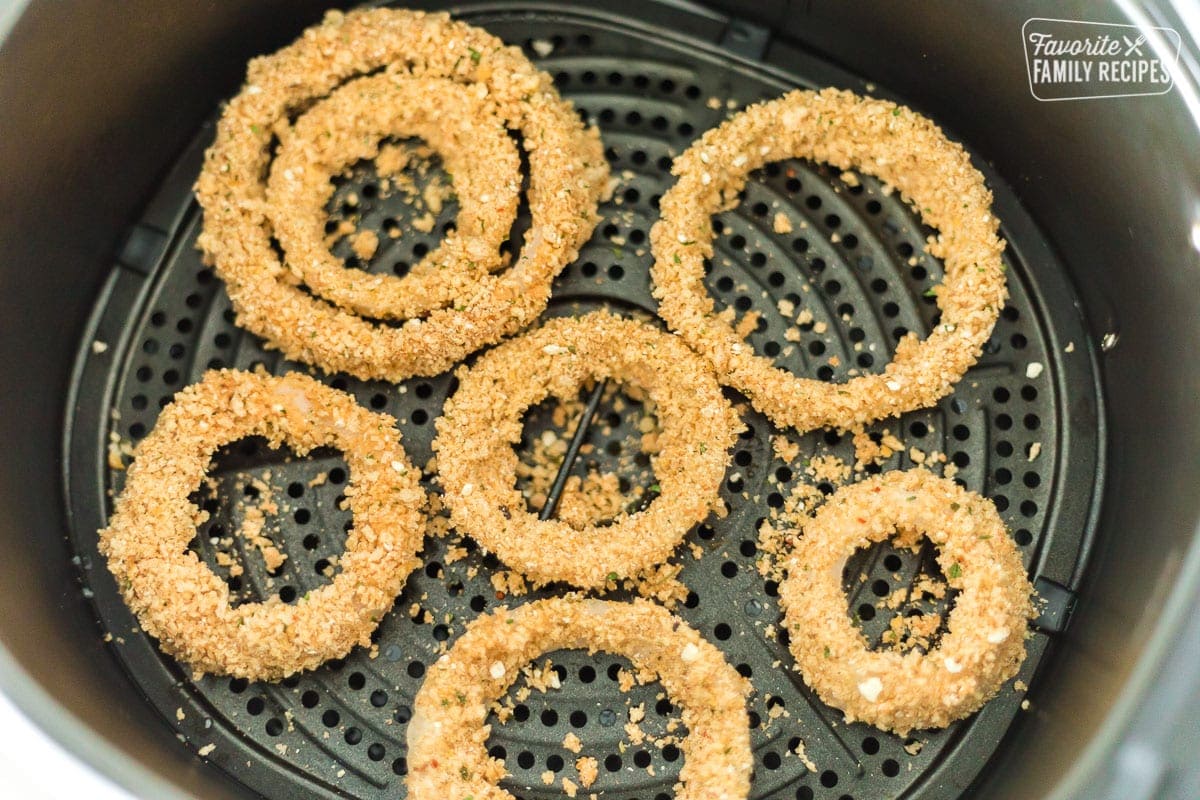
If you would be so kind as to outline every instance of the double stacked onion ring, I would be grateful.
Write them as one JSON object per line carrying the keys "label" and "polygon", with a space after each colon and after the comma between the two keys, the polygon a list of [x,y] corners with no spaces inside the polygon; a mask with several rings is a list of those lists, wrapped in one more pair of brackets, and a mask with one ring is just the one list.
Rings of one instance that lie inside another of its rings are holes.
{"label": "double stacked onion ring", "polygon": [[[803,535],[785,562],[787,575],[779,590],[794,659],[807,684],[828,704],[843,711],[848,721],[860,720],[904,736],[912,729],[943,727],[978,710],[1017,672],[1025,656],[1026,621],[1032,616],[1032,589],[1018,551],[991,501],[921,469],[891,472],[839,489],[803,528]],[[928,653],[872,650],[848,616],[842,577],[846,561],[856,550],[895,536],[910,546],[923,536],[939,548],[937,560],[950,586],[960,591],[939,645]]]}
{"label": "double stacked onion ring", "polygon": [[[101,549],[128,605],[163,650],[191,666],[196,673],[226,674],[253,680],[276,680],[344,655],[357,644],[365,646],[418,560],[424,532],[424,493],[404,451],[393,418],[361,408],[352,397],[298,373],[280,377],[225,370],[207,373],[201,381],[182,390],[162,411],[156,425],[139,446],[108,527],[99,532]],[[351,472],[346,494],[353,519],[336,577],[293,606],[275,598],[231,608],[228,586],[187,547],[206,515],[188,499],[201,484],[214,452],[223,445],[257,434],[277,446],[287,444],[300,456],[319,446],[342,450]]]}
{"label": "double stacked onion ring", "polygon": [[[479,277],[504,265],[499,251],[516,219],[520,188],[520,162],[516,147],[500,119],[494,116],[475,90],[447,79],[383,74],[349,81],[308,110],[287,130],[271,169],[268,186],[269,218],[291,268],[312,293],[353,313],[377,319],[409,319],[460,300],[465,302],[476,287]],[[419,137],[442,156],[460,205],[456,228],[404,278],[349,269],[324,245],[325,205],[333,191],[332,177],[359,161],[377,157],[382,141],[400,134]]]}
{"label": "double stacked onion ring", "polygon": [[475,800],[512,800],[512,795],[499,787],[494,778],[504,772],[503,763],[490,758],[485,744],[491,729],[486,724],[489,707],[506,692],[526,664],[542,654],[565,648],[614,653],[629,658],[635,667],[656,672],[672,702],[681,706],[682,720],[688,733],[679,746],[684,756],[678,800],[743,800],[748,796],[752,763],[745,698],[749,687],[718,650],[683,621],[660,606],[641,600],[624,603],[569,597],[536,601],[514,609],[500,608],[471,622],[452,648],[430,667],[415,700],[408,731],[408,793],[415,800],[438,800],[471,797]]}
{"label": "double stacked onion ring", "polygon": [[[519,52],[484,31],[450,19],[447,15],[388,9],[369,9],[347,13],[333,12],[293,44],[249,64],[246,88],[227,105],[195,188],[204,214],[204,228],[198,243],[225,282],[240,325],[276,346],[289,358],[365,379],[401,380],[410,376],[439,374],[470,353],[531,323],[547,304],[553,277],[572,259],[595,226],[597,201],[607,181],[607,167],[597,133],[583,126],[571,106],[559,97],[549,76],[539,71]],[[533,224],[511,269],[480,276],[474,291],[456,303],[394,327],[358,316],[306,292],[274,251],[265,184],[276,130],[286,140],[288,120],[347,81],[377,70],[406,77],[447,79],[468,86],[507,127],[520,133],[529,158],[529,205]]]}
{"label": "double stacked onion ring", "polygon": [[[599,311],[576,318],[557,318],[484,354],[471,369],[459,373],[460,386],[446,404],[434,445],[444,497],[455,526],[536,584],[562,581],[582,588],[601,588],[615,576],[633,577],[667,559],[693,525],[703,520],[719,499],[718,491],[740,423],[708,366],[676,337],[647,324]],[[570,398],[590,379],[613,378],[643,388],[654,403],[662,428],[652,470],[662,491],[640,512],[619,515],[611,524],[574,527],[561,520],[541,520],[528,510],[516,483],[517,456],[512,447],[520,441],[524,411],[547,397]]]}
{"label": "double stacked onion ring", "polygon": [[[902,106],[834,89],[799,91],[751,107],[705,134],[675,161],[672,170],[680,179],[661,199],[661,218],[650,233],[655,260],[652,273],[660,314],[693,348],[711,360],[722,382],[743,392],[756,408],[778,424],[803,431],[818,427],[848,428],[931,405],[944,396],[976,361],[1007,297],[997,219],[991,212],[991,195],[963,147],[948,140],[934,123]],[[940,233],[929,243],[928,252],[944,260],[946,276],[936,296],[942,320],[923,342],[911,333],[899,341],[894,357],[882,373],[860,376],[841,384],[794,376],[753,351],[717,313],[703,283],[705,259],[713,255],[712,215],[735,205],[750,172],[768,162],[799,157],[871,174],[896,187]]]}

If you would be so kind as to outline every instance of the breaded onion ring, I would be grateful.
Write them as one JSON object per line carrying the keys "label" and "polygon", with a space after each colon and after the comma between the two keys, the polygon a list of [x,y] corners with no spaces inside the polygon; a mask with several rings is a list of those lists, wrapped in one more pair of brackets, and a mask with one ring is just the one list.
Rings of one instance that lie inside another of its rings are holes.
{"label": "breaded onion ring", "polygon": [[[991,212],[991,195],[963,147],[947,140],[936,124],[904,107],[832,88],[819,92],[797,91],[749,108],[704,135],[675,161],[672,170],[680,179],[661,199],[661,217],[652,230],[654,294],[660,302],[659,313],[692,347],[712,361],[722,382],[743,392],[756,408],[780,425],[803,430],[826,426],[844,429],[931,405],[944,396],[976,361],[1007,297],[996,217]],[[945,260],[945,279],[936,296],[942,320],[923,342],[912,333],[902,339],[884,373],[859,376],[843,384],[798,377],[776,366],[739,338],[729,323],[717,315],[703,283],[704,259],[713,256],[712,214],[733,206],[750,172],[765,163],[794,157],[807,158],[874,175],[899,189],[921,212],[923,220],[941,231],[928,245],[929,253]]]}
{"label": "breaded onion ring", "polygon": [[[164,650],[200,673],[227,674],[254,680],[277,680],[346,654],[354,645],[365,645],[412,570],[418,565],[424,529],[425,495],[403,449],[392,418],[360,407],[352,397],[295,372],[282,378],[223,369],[207,373],[201,381],[180,391],[161,413],[153,430],[140,444],[107,528],[99,532],[101,549],[128,605]],[[338,575],[295,605],[283,604],[276,595],[264,602],[230,607],[229,587],[187,548],[207,514],[191,502],[218,447],[254,435],[266,437],[275,447],[286,443],[300,456],[318,447],[336,447],[343,452],[351,473],[346,493],[354,524],[347,537]]]}
{"label": "breaded onion ring", "polygon": [[[922,469],[891,472],[839,489],[804,527],[803,535],[786,560],[787,575],[779,591],[794,657],[806,683],[828,704],[843,711],[848,722],[858,720],[904,735],[915,728],[939,728],[972,714],[997,693],[1003,683],[1015,675],[1024,659],[1026,622],[1033,614],[1032,589],[1018,552],[992,502]],[[939,547],[938,562],[951,587],[960,590],[939,647],[927,653],[873,650],[848,616],[842,577],[846,561],[856,550],[893,537],[912,545],[923,536]]]}
{"label": "breaded onion ring", "polygon": [[[719,500],[718,491],[740,423],[707,365],[677,338],[647,324],[599,311],[578,318],[557,318],[484,354],[471,369],[460,372],[460,387],[446,403],[435,444],[439,477],[454,525],[536,584],[562,581],[584,588],[603,588],[612,573],[629,578],[666,560],[694,524],[703,520]],[[524,411],[549,396],[568,399],[592,378],[613,378],[645,389],[655,406],[662,430],[652,468],[662,492],[642,511],[617,516],[609,525],[577,528],[558,520],[541,521],[530,511],[515,484],[518,458],[512,447],[520,441]]]}
{"label": "breaded onion ring", "polygon": [[544,653],[566,648],[611,652],[629,658],[637,668],[656,672],[671,702],[679,704],[688,735],[679,743],[684,757],[677,800],[741,800],[748,797],[752,764],[745,698],[750,686],[724,659],[721,652],[687,624],[658,605],[640,599],[625,603],[569,597],[539,600],[510,610],[502,607],[471,622],[452,648],[431,666],[414,701],[408,732],[408,793],[413,800],[436,800],[471,797],[475,800],[512,800],[513,796],[496,785],[505,773],[504,763],[489,756],[485,745],[491,729],[486,724],[489,706],[501,698],[527,663]]}
{"label": "breaded onion ring", "polygon": [[[198,242],[226,285],[240,325],[278,347],[289,358],[365,379],[400,380],[411,376],[439,374],[471,352],[531,323],[547,304],[553,278],[573,257],[595,227],[597,199],[605,187],[608,169],[596,131],[584,128],[572,107],[558,96],[550,77],[492,35],[441,15],[383,8],[331,13],[292,45],[250,62],[246,88],[227,105],[195,189],[204,213],[204,229]],[[529,156],[529,203],[533,223],[512,269],[482,277],[468,299],[396,328],[348,313],[304,292],[271,248],[272,229],[266,214],[264,176],[269,165],[271,140],[276,127],[284,133],[288,116],[329,93],[344,81],[381,68],[418,77],[440,77],[475,85],[506,126],[519,131]]]}
{"label": "breaded onion ring", "polygon": [[[499,249],[516,219],[521,182],[519,154],[505,127],[473,89],[443,78],[420,78],[383,74],[349,81],[304,113],[284,136],[268,180],[268,215],[286,257],[286,264],[314,294],[353,313],[378,319],[408,319],[468,297],[477,287],[479,277],[504,265]],[[404,278],[349,269],[324,245],[325,206],[333,192],[332,177],[358,161],[376,158],[383,140],[396,136],[417,136],[442,156],[460,205],[456,228]]]}

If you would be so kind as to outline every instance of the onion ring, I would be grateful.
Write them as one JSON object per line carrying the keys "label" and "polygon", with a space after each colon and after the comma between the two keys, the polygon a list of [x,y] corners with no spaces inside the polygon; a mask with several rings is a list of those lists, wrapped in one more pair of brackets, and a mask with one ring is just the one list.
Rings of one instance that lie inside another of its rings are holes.
{"label": "onion ring", "polygon": [[501,607],[472,621],[450,650],[431,666],[415,698],[408,730],[408,792],[413,800],[473,797],[477,800],[510,800],[513,796],[496,785],[505,772],[503,762],[490,757],[485,747],[490,729],[486,724],[489,705],[503,696],[524,665],[541,654],[563,648],[610,652],[630,658],[636,667],[656,672],[671,700],[681,706],[682,720],[689,734],[679,744],[684,756],[677,799],[738,800],[748,797],[752,764],[745,699],[749,685],[725,660],[721,652],[680,619],[656,604],[641,600],[624,603],[569,596],[535,601],[511,610]]}
{"label": "onion ring", "polygon": [[[504,265],[499,249],[517,216],[521,178],[518,152],[504,125],[470,88],[446,79],[383,74],[349,81],[303,114],[283,139],[268,177],[268,214],[289,266],[314,294],[353,313],[377,319],[409,319],[454,302],[474,292],[479,277]],[[333,192],[332,177],[357,161],[376,158],[382,140],[395,135],[419,136],[443,157],[461,205],[455,229],[404,278],[348,269],[324,244],[325,205]]]}
{"label": "onion ring", "polygon": [[[434,443],[440,480],[453,525],[536,584],[563,581],[582,588],[603,588],[613,573],[630,578],[668,559],[692,525],[703,520],[719,500],[718,491],[740,423],[707,365],[677,338],[649,325],[599,311],[581,317],[551,319],[541,328],[506,342],[481,357],[472,368],[459,374],[460,384],[437,423],[438,435]],[[589,378],[613,377],[644,389],[655,404],[662,428],[653,468],[662,492],[642,511],[620,515],[608,525],[577,528],[558,520],[542,521],[528,511],[522,494],[515,488],[517,456],[512,447],[520,441],[524,411],[549,396],[571,398]]]}
{"label": "onion ring", "polygon": [[[672,170],[680,179],[661,199],[661,218],[651,231],[654,293],[660,302],[659,313],[693,348],[711,360],[722,382],[743,392],[755,407],[778,424],[803,431],[818,427],[848,428],[931,405],[944,396],[976,361],[1007,297],[997,220],[991,211],[991,195],[963,147],[949,141],[933,122],[899,105],[834,89],[795,92],[749,108],[707,133],[676,160]],[[936,297],[942,320],[922,343],[911,333],[902,339],[884,373],[859,376],[841,385],[795,376],[754,352],[717,313],[703,283],[704,259],[713,256],[712,215],[733,205],[751,170],[769,162],[798,156],[868,173],[896,186],[921,212],[924,221],[942,232],[928,243],[928,252],[944,260],[945,278]]]}
{"label": "onion ring", "polygon": [[[249,62],[246,88],[226,106],[196,185],[197,198],[205,214],[199,244],[227,286],[240,325],[282,350],[288,358],[364,379],[396,380],[441,373],[470,353],[531,323],[547,305],[553,277],[573,258],[596,224],[598,199],[607,182],[608,168],[596,130],[584,128],[573,108],[559,97],[551,80],[520,53],[484,31],[449,19],[448,15],[389,9],[366,9],[348,13],[332,12],[289,47]],[[439,309],[394,328],[343,311],[293,285],[271,245],[271,227],[266,215],[264,183],[273,131],[286,125],[288,117],[346,80],[381,68],[418,77],[440,77],[476,86],[506,126],[519,131],[529,156],[531,227],[515,265],[499,274],[482,276],[474,293],[460,305]]]}
{"label": "onion ring", "polygon": [[[419,559],[424,530],[425,495],[418,482],[419,472],[410,466],[391,417],[361,408],[352,397],[296,372],[282,378],[223,369],[207,373],[200,382],[182,390],[162,412],[153,430],[140,444],[108,527],[99,532],[101,549],[127,603],[147,632],[159,639],[162,649],[201,673],[227,674],[254,680],[276,680],[344,655],[357,644],[365,645]],[[336,577],[294,606],[273,597],[265,602],[229,606],[229,587],[187,547],[207,515],[188,499],[202,482],[216,448],[251,435],[265,436],[275,447],[287,442],[301,456],[316,447],[333,446],[343,451],[352,475],[346,493],[354,519]]]}
{"label": "onion ring", "polygon": [[[1033,616],[1032,590],[1019,554],[992,502],[922,469],[891,472],[839,489],[804,527],[803,535],[786,560],[787,575],[779,591],[794,658],[805,681],[826,703],[843,711],[848,722],[860,720],[904,736],[914,728],[941,728],[978,710],[1016,673],[1024,659],[1026,622]],[[926,654],[888,650],[873,651],[847,614],[841,576],[847,559],[858,549],[897,535],[904,543],[913,544],[922,534],[939,548],[938,562],[950,586],[960,591],[939,646]]]}

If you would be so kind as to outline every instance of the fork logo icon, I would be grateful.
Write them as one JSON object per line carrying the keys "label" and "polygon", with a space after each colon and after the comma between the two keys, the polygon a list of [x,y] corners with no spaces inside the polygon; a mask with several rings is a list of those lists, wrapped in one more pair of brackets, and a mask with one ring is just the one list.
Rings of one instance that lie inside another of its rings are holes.
{"label": "fork logo icon", "polygon": [[1145,41],[1145,35],[1137,37],[1136,41],[1131,41],[1127,36],[1122,36],[1126,49],[1124,55],[1128,57],[1135,55],[1142,57],[1143,55],[1141,48]]}

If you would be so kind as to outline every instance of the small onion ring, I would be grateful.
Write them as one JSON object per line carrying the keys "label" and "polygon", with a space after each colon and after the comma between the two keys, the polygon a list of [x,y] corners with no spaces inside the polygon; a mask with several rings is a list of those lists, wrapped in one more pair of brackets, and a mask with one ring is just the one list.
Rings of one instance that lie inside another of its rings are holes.
{"label": "small onion ring", "polygon": [[[914,728],[941,728],[978,710],[1016,673],[1024,659],[1026,623],[1033,615],[1032,590],[1019,554],[992,502],[922,469],[891,472],[839,489],[804,527],[803,534],[785,562],[787,576],[778,590],[793,655],[805,681],[826,703],[843,711],[848,722],[860,720],[904,736]],[[847,560],[856,550],[896,535],[903,544],[913,545],[923,535],[939,548],[937,560],[951,587],[960,590],[939,647],[927,653],[873,650],[849,618],[841,577]]]}
{"label": "small onion ring", "polygon": [[[467,297],[476,290],[478,277],[505,265],[499,250],[516,219],[521,183],[519,155],[502,122],[470,88],[443,78],[419,78],[382,74],[349,81],[303,114],[282,140],[268,179],[268,214],[289,266],[314,294],[353,313],[377,319],[408,319]],[[347,268],[324,244],[325,206],[333,192],[332,177],[358,161],[376,158],[381,141],[393,136],[419,136],[443,158],[460,205],[456,228],[405,277]]]}
{"label": "small onion ring", "polygon": [[[100,547],[128,605],[163,650],[191,666],[196,674],[226,674],[253,680],[277,680],[346,654],[354,645],[369,645],[371,633],[391,607],[408,574],[421,563],[418,555],[423,540],[425,495],[418,482],[419,472],[410,466],[392,418],[360,407],[352,397],[297,372],[281,377],[228,370],[207,372],[201,381],[182,390],[161,413],[153,430],[140,444],[107,528],[99,532]],[[275,447],[287,443],[300,456],[320,446],[340,448],[351,471],[346,494],[355,522],[347,537],[339,574],[296,605],[286,605],[277,599],[231,607],[228,586],[187,547],[207,515],[188,499],[201,484],[214,452],[221,446],[252,435],[265,436]]]}
{"label": "small onion ring", "polygon": [[[757,409],[779,424],[803,431],[819,427],[848,428],[931,405],[944,396],[976,361],[1007,297],[997,220],[991,211],[991,195],[963,147],[949,141],[932,121],[899,105],[834,89],[793,92],[778,99],[753,106],[711,130],[675,160],[672,170],[680,179],[661,199],[661,219],[650,232],[655,261],[651,272],[662,316],[692,347],[712,361],[722,382],[743,392]],[[750,172],[766,163],[794,157],[810,158],[844,170],[857,169],[894,185],[920,210],[924,221],[942,232],[927,245],[929,253],[945,260],[945,279],[936,297],[942,320],[922,343],[911,333],[898,343],[894,357],[882,374],[862,375],[842,384],[797,377],[755,353],[715,311],[704,285],[704,259],[713,256],[712,214],[733,206]]]}
{"label": "small onion ring", "polygon": [[504,770],[503,762],[490,757],[485,746],[491,729],[486,724],[489,706],[503,696],[526,664],[543,653],[564,649],[612,652],[629,658],[637,668],[656,672],[672,702],[679,705],[688,734],[679,744],[684,756],[678,800],[743,800],[748,796],[753,762],[745,700],[749,685],[725,660],[721,652],[675,615],[649,601],[615,602],[569,596],[535,601],[511,610],[501,607],[472,621],[450,650],[431,666],[415,699],[408,731],[408,795],[415,800],[473,797],[477,800],[512,800],[513,796],[496,785]]}
{"label": "small onion ring", "polygon": [[[708,366],[677,338],[653,326],[600,311],[573,318],[557,318],[484,354],[471,369],[459,373],[460,386],[446,404],[435,442],[439,477],[453,524],[536,584],[562,581],[583,588],[603,588],[612,573],[631,578],[669,558],[693,524],[702,521],[719,501],[718,491],[726,469],[727,453],[742,426]],[[653,467],[661,492],[643,511],[619,515],[610,525],[576,528],[560,520],[542,520],[528,511],[522,493],[515,487],[517,456],[513,448],[521,438],[523,413],[547,397],[570,398],[591,378],[616,378],[644,389],[654,403],[662,428]]]}
{"label": "small onion ring", "polygon": [[[226,284],[240,324],[292,358],[331,372],[342,371],[359,378],[395,381],[443,372],[468,354],[533,322],[548,302],[553,277],[572,259],[595,227],[597,200],[607,184],[608,167],[596,130],[585,129],[570,104],[560,98],[550,77],[536,69],[522,54],[486,32],[438,14],[382,8],[328,13],[323,23],[309,29],[293,44],[249,63],[246,88],[227,104],[195,188],[204,216],[204,228],[197,242]],[[437,309],[424,318],[394,328],[358,317],[307,294],[286,278],[291,274],[274,253],[266,212],[264,177],[268,169],[273,131],[287,124],[287,118],[344,81],[381,68],[415,76],[441,77],[479,86],[506,126],[520,131],[529,156],[531,228],[512,269],[481,277],[476,291],[462,306]]]}

